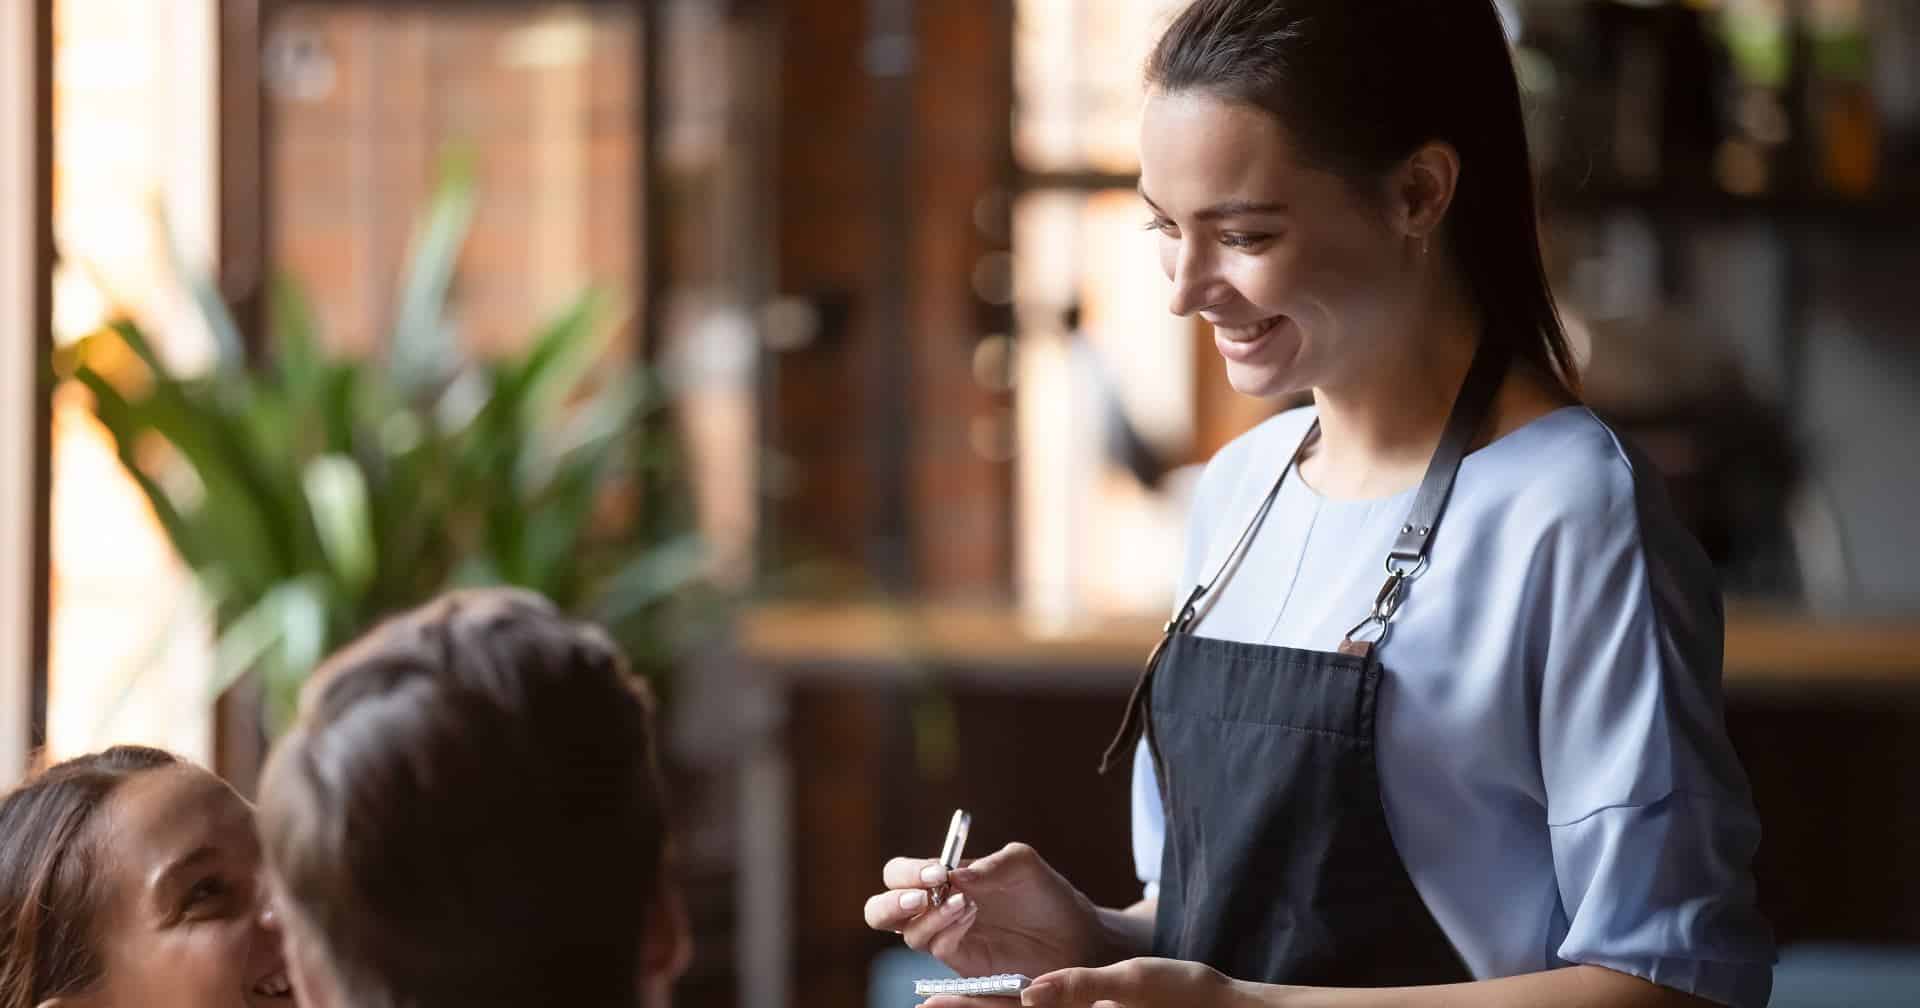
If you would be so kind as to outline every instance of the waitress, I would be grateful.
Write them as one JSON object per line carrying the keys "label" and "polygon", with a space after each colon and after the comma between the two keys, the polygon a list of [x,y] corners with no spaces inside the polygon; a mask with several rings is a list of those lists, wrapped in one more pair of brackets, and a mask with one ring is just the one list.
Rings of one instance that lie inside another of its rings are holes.
{"label": "waitress", "polygon": [[[1151,55],[1141,137],[1142,188],[1178,315],[1205,318],[1236,390],[1265,399],[1311,389],[1314,405],[1278,415],[1220,451],[1200,481],[1173,620],[1143,675],[1108,762],[1133,762],[1134,848],[1146,898],[1128,908],[1098,908],[1025,845],[1012,845],[950,874],[925,859],[890,861],[865,916],[968,976],[1015,971],[1037,977],[1024,1003],[1069,1006],[1645,1006],[1767,1003],[1774,951],[1749,870],[1759,833],[1743,773],[1724,730],[1720,692],[1722,611],[1712,568],[1673,515],[1646,463],[1578,401],[1574,362],[1543,273],[1518,85],[1493,0],[1198,0],[1175,19]],[[945,882],[958,894],[931,909],[926,889]]]}

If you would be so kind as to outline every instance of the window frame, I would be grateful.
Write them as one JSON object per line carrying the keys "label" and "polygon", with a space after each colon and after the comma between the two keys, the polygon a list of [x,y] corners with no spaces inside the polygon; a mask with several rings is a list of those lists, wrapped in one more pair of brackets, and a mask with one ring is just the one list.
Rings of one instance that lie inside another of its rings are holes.
{"label": "window frame", "polygon": [[0,214],[10,225],[0,231],[0,335],[0,421],[0,559],[0,684],[0,787],[23,776],[44,739],[47,689],[48,517],[51,319],[51,98],[52,0],[31,0],[25,3],[0,4],[0,127],[0,203],[27,207],[25,215]]}

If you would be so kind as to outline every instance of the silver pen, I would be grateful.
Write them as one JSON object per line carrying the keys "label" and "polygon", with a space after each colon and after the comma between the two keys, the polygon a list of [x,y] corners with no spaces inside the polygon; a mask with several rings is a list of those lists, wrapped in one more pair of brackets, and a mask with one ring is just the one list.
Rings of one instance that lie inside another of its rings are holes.
{"label": "silver pen", "polygon": [[[942,849],[941,862],[947,871],[951,872],[959,867],[970,827],[970,815],[964,810],[955,810]],[[930,906],[937,907],[942,905],[948,893],[949,886],[945,882],[930,890]]]}

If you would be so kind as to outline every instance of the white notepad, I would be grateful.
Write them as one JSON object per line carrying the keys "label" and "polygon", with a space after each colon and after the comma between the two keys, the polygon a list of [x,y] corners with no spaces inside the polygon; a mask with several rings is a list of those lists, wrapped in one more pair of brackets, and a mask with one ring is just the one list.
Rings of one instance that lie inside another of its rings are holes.
{"label": "white notepad", "polygon": [[1000,974],[985,977],[938,979],[924,979],[915,981],[916,996],[927,997],[938,995],[987,996],[1017,997],[1031,982],[1027,976],[1018,974]]}

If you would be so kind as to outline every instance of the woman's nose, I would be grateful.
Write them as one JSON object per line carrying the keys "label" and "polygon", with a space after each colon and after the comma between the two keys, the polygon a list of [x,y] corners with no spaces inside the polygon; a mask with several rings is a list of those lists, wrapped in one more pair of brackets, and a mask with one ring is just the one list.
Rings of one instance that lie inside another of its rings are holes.
{"label": "woman's nose", "polygon": [[1177,263],[1172,275],[1173,287],[1169,309],[1176,316],[1185,317],[1218,305],[1225,299],[1219,278],[1211,273],[1205,263],[1183,255]]}

